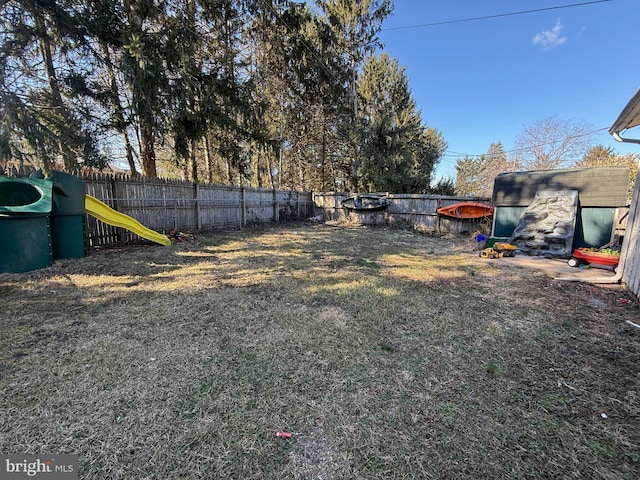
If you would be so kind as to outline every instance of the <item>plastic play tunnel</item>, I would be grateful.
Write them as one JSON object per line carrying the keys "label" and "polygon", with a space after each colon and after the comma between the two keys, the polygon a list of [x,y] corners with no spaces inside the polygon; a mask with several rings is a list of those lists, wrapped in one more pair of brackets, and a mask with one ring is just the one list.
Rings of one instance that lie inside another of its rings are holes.
{"label": "plastic play tunnel", "polygon": [[44,180],[34,179],[23,179],[4,177],[0,176],[0,273],[9,272],[13,273],[24,272],[50,266],[53,259],[49,217],[52,207],[52,183]]}

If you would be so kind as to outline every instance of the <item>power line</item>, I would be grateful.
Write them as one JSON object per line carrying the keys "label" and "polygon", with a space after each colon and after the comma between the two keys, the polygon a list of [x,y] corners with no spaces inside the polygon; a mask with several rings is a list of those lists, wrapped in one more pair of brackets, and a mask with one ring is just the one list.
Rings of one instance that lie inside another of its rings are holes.
{"label": "power line", "polygon": [[[604,131],[609,129],[609,127],[605,127],[597,129],[585,133],[573,135],[559,140],[556,140],[540,144],[533,145],[526,147],[508,150],[504,151],[505,154],[522,152],[534,148],[542,147],[552,145],[568,139],[572,139],[577,138],[588,136],[599,132]],[[487,154],[487,152],[480,154],[472,154],[460,152],[448,151],[442,157],[458,157],[462,156],[467,157],[479,157],[483,156]]]}
{"label": "power line", "polygon": [[491,19],[512,16],[562,9],[591,5],[595,4],[611,2],[615,0],[595,0],[591,1],[558,6],[552,7],[547,7],[535,9],[520,11],[491,15],[452,20],[436,22],[421,24],[406,26],[383,28],[382,31],[388,31],[409,29],[422,28],[443,25],[468,22]]}

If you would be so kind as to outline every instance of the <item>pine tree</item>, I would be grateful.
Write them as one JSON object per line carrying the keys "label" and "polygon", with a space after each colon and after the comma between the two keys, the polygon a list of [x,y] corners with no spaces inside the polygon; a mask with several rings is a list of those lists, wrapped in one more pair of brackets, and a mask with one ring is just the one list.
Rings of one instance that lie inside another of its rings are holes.
{"label": "pine tree", "polygon": [[421,115],[411,94],[407,77],[397,61],[385,53],[379,57],[373,56],[369,57],[361,75],[358,92],[360,97],[362,121],[364,127],[365,139],[361,157],[361,173],[364,184],[369,191],[388,191],[400,193],[429,192],[432,171],[447,147],[440,133],[422,124]]}
{"label": "pine tree", "polygon": [[457,173],[455,190],[457,195],[492,197],[495,177],[501,173],[511,171],[515,171],[519,166],[516,160],[509,160],[500,141],[491,144],[486,154],[481,155],[478,157],[466,157],[456,162],[456,169]]}
{"label": "pine tree", "polygon": [[5,155],[40,166],[47,172],[59,164],[68,170],[78,169],[78,160],[93,154],[95,143],[88,131],[83,128],[84,120],[73,107],[73,99],[68,80],[76,75],[79,50],[86,49],[84,34],[78,23],[78,5],[72,0],[61,2],[40,2],[33,0],[26,0],[19,2],[4,2],[0,8],[0,12],[5,20],[0,51],[0,100],[2,106],[1,128]]}
{"label": "pine tree", "polygon": [[330,26],[341,56],[348,69],[348,105],[351,110],[348,122],[344,122],[341,129],[343,134],[347,139],[350,148],[349,157],[349,164],[351,188],[357,191],[360,185],[360,149],[363,142],[363,135],[358,106],[358,77],[367,56],[375,52],[381,45],[378,35],[384,20],[391,12],[393,7],[391,0],[315,0],[325,16],[326,22]]}
{"label": "pine tree", "polygon": [[615,152],[613,148],[600,145],[596,145],[588,150],[585,155],[580,161],[576,162],[575,166],[584,168],[589,167],[622,166],[627,166],[630,170],[630,181],[628,191],[628,197],[630,201],[633,192],[638,170],[640,163],[640,154],[628,154],[620,155]]}

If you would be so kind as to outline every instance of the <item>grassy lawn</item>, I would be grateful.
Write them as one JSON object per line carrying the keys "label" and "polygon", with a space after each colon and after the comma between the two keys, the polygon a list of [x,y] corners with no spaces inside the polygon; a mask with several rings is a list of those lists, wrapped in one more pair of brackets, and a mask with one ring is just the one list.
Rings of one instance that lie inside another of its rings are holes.
{"label": "grassy lawn", "polygon": [[[165,248],[148,245],[93,252],[86,259],[59,261],[51,268],[24,274],[0,275],[0,453],[64,453],[80,455],[80,478],[105,479],[229,478],[240,479],[472,479],[567,478],[635,479],[640,469],[640,331],[624,321],[639,322],[638,306],[619,303],[625,292],[619,287],[556,282],[541,272],[507,267],[499,260],[480,260],[468,239],[428,236],[414,231],[322,225],[300,225],[251,231],[216,233]],[[291,439],[275,436],[280,431],[292,432]]]}

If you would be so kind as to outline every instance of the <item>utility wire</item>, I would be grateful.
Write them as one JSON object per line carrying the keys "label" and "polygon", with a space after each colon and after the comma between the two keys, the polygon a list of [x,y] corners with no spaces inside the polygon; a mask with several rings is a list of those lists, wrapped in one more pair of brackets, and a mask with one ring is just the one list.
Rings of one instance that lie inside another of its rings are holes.
{"label": "utility wire", "polygon": [[436,22],[421,24],[406,26],[383,28],[382,31],[389,31],[409,29],[422,28],[443,25],[468,22],[491,19],[512,16],[562,9],[591,5],[595,4],[611,2],[615,0],[594,0],[592,1],[584,2],[565,5],[520,11],[498,14],[460,19]]}
{"label": "utility wire", "polygon": [[[592,131],[580,134],[573,135],[562,139],[548,142],[515,149],[508,150],[504,151],[505,154],[512,153],[516,153],[529,150],[532,148],[537,148],[552,145],[564,141],[564,140],[578,138],[591,135],[608,129],[610,127],[604,127]],[[472,157],[479,157],[483,156],[487,154],[487,152],[480,154],[470,154],[461,152],[457,152],[449,151],[444,154],[444,156],[453,157],[451,156],[461,157],[459,156]]]}

